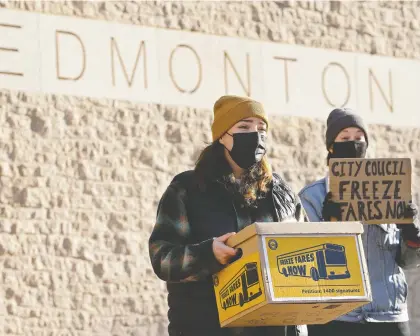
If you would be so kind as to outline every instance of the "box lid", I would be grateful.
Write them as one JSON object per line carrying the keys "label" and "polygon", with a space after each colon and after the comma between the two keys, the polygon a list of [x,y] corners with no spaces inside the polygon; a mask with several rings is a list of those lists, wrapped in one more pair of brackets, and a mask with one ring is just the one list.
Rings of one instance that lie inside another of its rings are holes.
{"label": "box lid", "polygon": [[330,234],[334,235],[341,234],[359,234],[363,233],[363,225],[359,222],[304,222],[300,223],[296,222],[266,222],[258,223],[258,222],[244,228],[228,239],[227,244],[228,246],[235,247],[247,240],[256,235],[288,235],[311,234]]}

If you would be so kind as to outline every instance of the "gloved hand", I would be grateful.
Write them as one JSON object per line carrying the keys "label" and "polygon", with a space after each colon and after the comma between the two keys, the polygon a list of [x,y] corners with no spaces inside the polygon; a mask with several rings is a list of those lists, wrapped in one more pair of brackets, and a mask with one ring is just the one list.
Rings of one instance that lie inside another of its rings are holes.
{"label": "gloved hand", "polygon": [[418,220],[418,208],[416,204],[412,203],[408,203],[406,207],[405,214],[405,218],[413,218],[413,224],[397,224],[397,227],[401,230],[401,234],[404,241],[408,242],[409,245],[413,247],[420,247],[420,226]]}
{"label": "gloved hand", "polygon": [[331,221],[333,217],[337,220],[341,220],[342,219],[341,210],[341,204],[335,202],[331,200],[332,198],[332,193],[328,192],[325,198],[323,203],[322,216],[324,221]]}
{"label": "gloved hand", "polygon": [[413,218],[414,223],[417,220],[418,216],[418,208],[416,204],[410,202],[410,203],[407,204],[405,211],[405,218]]}

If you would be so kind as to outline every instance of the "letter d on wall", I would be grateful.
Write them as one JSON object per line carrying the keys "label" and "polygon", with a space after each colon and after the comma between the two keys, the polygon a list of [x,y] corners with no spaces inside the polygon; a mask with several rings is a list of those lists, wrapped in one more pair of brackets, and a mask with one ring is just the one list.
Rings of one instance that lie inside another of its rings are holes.
{"label": "letter d on wall", "polygon": [[81,39],[77,34],[67,31],[56,30],[56,70],[57,78],[61,80],[70,80],[77,81],[82,77],[86,69],[86,52],[85,47]]}

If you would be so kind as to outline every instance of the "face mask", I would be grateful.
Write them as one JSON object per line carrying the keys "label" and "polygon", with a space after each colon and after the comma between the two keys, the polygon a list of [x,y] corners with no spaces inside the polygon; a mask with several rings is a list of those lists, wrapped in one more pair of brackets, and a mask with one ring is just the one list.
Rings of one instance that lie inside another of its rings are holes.
{"label": "face mask", "polygon": [[363,141],[347,141],[345,142],[334,142],[332,148],[332,153],[329,152],[328,159],[331,158],[364,158],[366,154],[367,143]]}
{"label": "face mask", "polygon": [[240,168],[244,169],[248,169],[257,162],[261,161],[266,151],[264,142],[258,132],[252,132],[248,133],[235,133],[232,135],[228,133],[233,139],[233,147],[229,152],[231,157]]}

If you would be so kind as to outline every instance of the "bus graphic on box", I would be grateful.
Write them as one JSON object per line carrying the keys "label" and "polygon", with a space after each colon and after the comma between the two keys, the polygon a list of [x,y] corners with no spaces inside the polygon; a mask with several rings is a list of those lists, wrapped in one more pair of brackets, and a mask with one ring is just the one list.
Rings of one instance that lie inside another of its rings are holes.
{"label": "bus graphic on box", "polygon": [[348,269],[346,255],[344,246],[335,244],[326,243],[323,244],[283,254],[277,256],[277,266],[280,273],[286,277],[292,276],[305,277],[309,277],[316,281],[320,279],[325,279],[330,280],[350,278],[350,273]]}
{"label": "bus graphic on box", "polygon": [[219,292],[221,306],[225,310],[231,307],[238,305],[242,307],[244,304],[253,300],[262,294],[261,285],[259,282],[257,262],[249,262],[242,267],[239,271]]}

